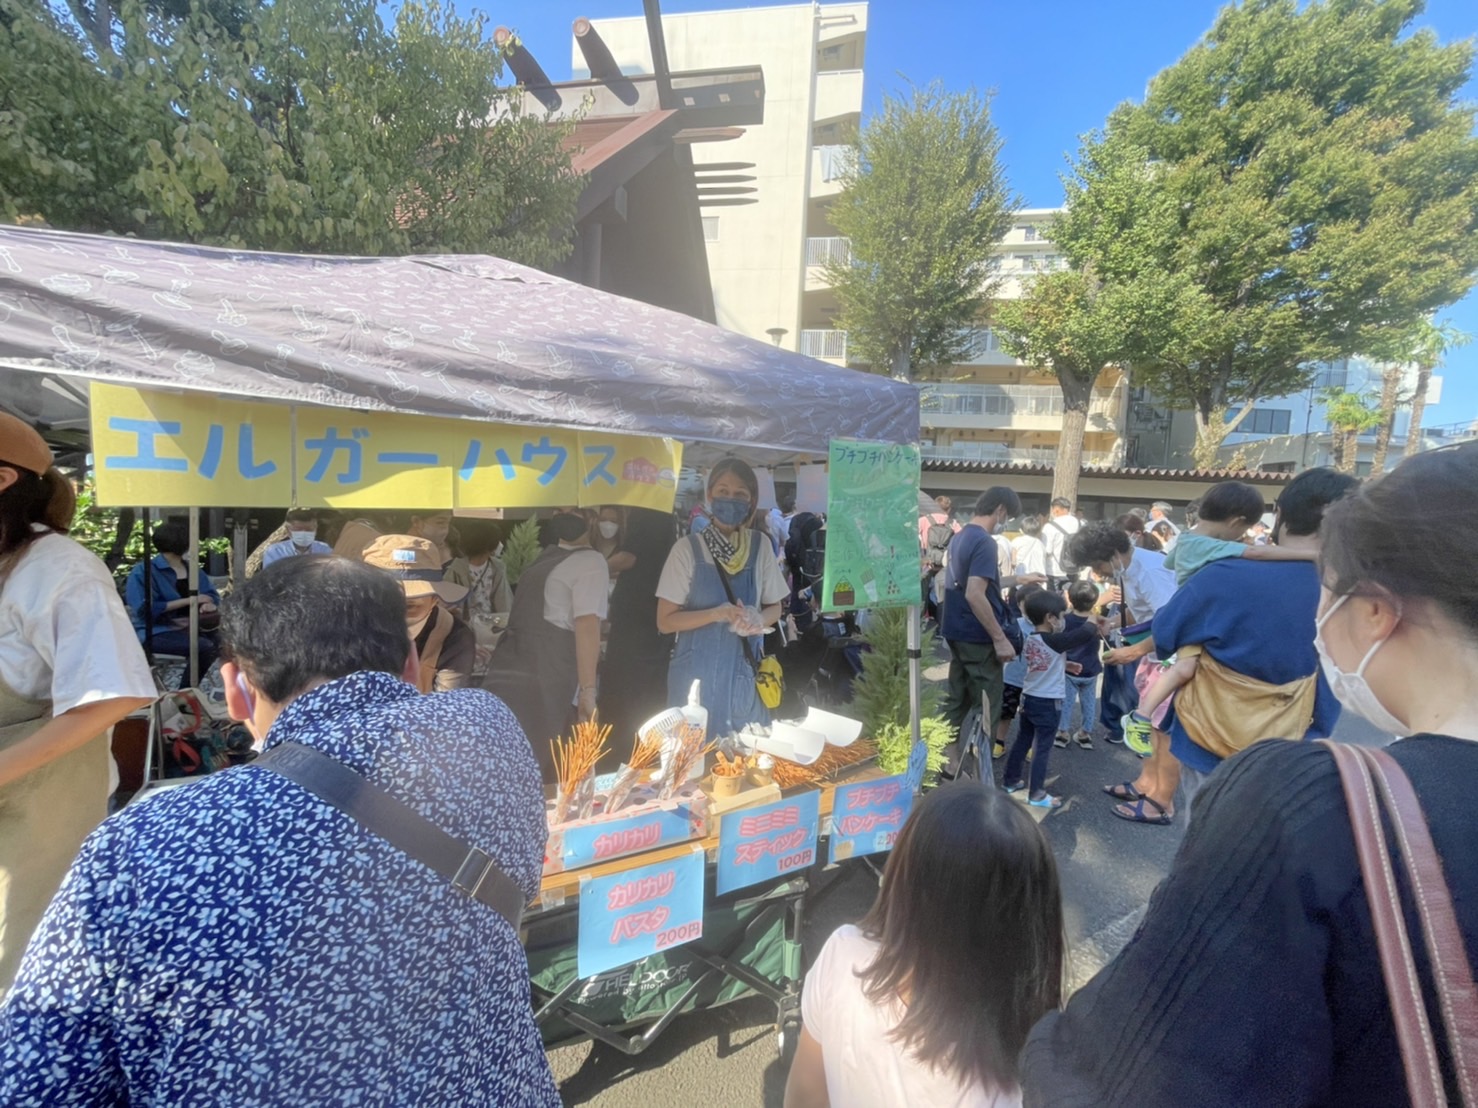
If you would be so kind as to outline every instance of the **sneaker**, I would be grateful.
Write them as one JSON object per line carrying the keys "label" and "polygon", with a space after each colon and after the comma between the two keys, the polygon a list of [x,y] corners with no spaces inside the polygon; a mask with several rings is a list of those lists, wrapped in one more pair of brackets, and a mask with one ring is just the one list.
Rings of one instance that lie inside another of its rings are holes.
{"label": "sneaker", "polygon": [[1089,750],[1094,749],[1094,743],[1091,734],[1085,730],[1080,730],[1074,735],[1073,740],[1079,748]]}
{"label": "sneaker", "polygon": [[1011,794],[1019,792],[1025,788],[1025,781],[1017,781],[1019,782],[1004,784],[1003,789],[1006,793]]}
{"label": "sneaker", "polygon": [[991,753],[992,760],[998,760],[1004,756],[1006,750],[1004,742],[993,742]]}
{"label": "sneaker", "polygon": [[1106,737],[1106,742],[1112,745],[1124,745],[1125,740],[1122,733],[1116,735],[1110,731]]}
{"label": "sneaker", "polygon": [[1066,732],[1058,732],[1055,737],[1054,742],[1054,747],[1061,749],[1067,748],[1069,744],[1069,738]]}
{"label": "sneaker", "polygon": [[1061,798],[1053,796],[1045,793],[1042,797],[1034,799],[1027,799],[1028,806],[1049,809],[1055,809],[1061,807],[1063,802]]}
{"label": "sneaker", "polygon": [[1142,757],[1149,756],[1153,751],[1150,739],[1151,727],[1150,721],[1141,718],[1132,712],[1122,717],[1121,724],[1123,729],[1125,745]]}

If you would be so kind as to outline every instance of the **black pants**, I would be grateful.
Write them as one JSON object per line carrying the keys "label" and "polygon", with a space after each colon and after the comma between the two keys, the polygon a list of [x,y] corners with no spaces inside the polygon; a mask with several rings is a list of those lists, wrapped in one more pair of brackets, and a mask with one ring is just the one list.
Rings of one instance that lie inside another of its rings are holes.
{"label": "black pants", "polygon": [[1003,773],[1003,784],[1012,785],[1021,781],[1028,749],[1032,752],[1029,795],[1034,798],[1044,792],[1053,745],[1061,712],[1061,701],[1028,695],[1022,697],[1017,734],[1009,750]]}

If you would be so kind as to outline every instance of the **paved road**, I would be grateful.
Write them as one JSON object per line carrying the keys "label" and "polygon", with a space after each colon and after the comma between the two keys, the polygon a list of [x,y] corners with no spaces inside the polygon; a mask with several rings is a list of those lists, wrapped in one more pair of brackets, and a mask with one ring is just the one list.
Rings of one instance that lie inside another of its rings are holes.
{"label": "paved road", "polygon": [[[1135,777],[1138,759],[1126,749],[1101,743],[1091,752],[1072,747],[1053,751],[1051,790],[1065,798],[1064,806],[1040,821],[1058,859],[1064,891],[1067,928],[1072,952],[1071,983],[1075,986],[1087,980],[1130,939],[1152,890],[1167,870],[1183,831],[1183,821],[1171,827],[1135,825],[1110,816],[1111,801],[1100,792],[1101,785]],[[565,1103],[638,1108],[674,1108],[715,1103],[779,1106],[786,1076],[776,1057],[773,1004],[752,998],[718,1010],[682,1016],[645,1054],[633,1058],[603,1044],[581,1044],[552,1051],[551,1060]],[[805,943],[807,964],[836,925],[861,918],[876,894],[876,882],[856,874],[837,886],[809,918]],[[1382,738],[1360,719],[1343,720],[1337,734],[1340,739],[1368,745],[1380,745]]]}

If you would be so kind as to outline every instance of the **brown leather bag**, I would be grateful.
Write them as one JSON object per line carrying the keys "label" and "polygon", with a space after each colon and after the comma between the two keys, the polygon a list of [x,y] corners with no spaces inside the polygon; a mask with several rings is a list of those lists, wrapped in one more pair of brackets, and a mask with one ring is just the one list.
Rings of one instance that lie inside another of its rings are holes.
{"label": "brown leather bag", "polygon": [[[1389,998],[1413,1108],[1444,1108],[1449,1104],[1437,1048],[1412,950],[1393,862],[1402,866],[1417,907],[1461,1105],[1478,1108],[1478,994],[1448,888],[1418,798],[1397,762],[1387,752],[1323,741],[1335,757],[1347,801],[1363,882],[1371,908],[1382,971]],[[1382,820],[1382,808],[1394,830],[1400,854],[1392,855]]]}
{"label": "brown leather bag", "polygon": [[1196,675],[1177,693],[1174,702],[1175,714],[1191,739],[1215,755],[1225,759],[1264,739],[1302,740],[1312,722],[1317,690],[1317,674],[1278,686],[1249,677],[1218,663],[1209,653],[1202,650]]}

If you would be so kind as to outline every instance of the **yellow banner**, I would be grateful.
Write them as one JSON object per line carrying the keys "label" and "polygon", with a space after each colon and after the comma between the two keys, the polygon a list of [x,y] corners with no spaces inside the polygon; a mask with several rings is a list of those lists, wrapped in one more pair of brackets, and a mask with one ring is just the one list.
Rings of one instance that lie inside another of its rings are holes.
{"label": "yellow banner", "polygon": [[298,407],[296,427],[297,504],[305,507],[450,509],[453,503],[451,478],[453,442],[449,432],[459,428],[455,422],[387,413]]}
{"label": "yellow banner", "polygon": [[384,413],[229,400],[199,393],[171,394],[95,383],[92,387],[92,427],[99,504],[218,507],[327,507],[357,509],[506,509],[617,504],[671,511],[682,457],[681,444],[670,439],[562,430]]}
{"label": "yellow banner", "polygon": [[666,512],[672,510],[682,455],[681,443],[668,438],[602,435],[581,431],[579,437],[581,476],[578,502],[581,507],[614,504],[644,507]]}
{"label": "yellow banner", "polygon": [[91,427],[98,503],[117,506],[220,506],[259,507],[288,506],[292,497],[290,412],[288,408],[227,399],[199,393],[181,394],[143,391],[95,383],[91,388]]}

